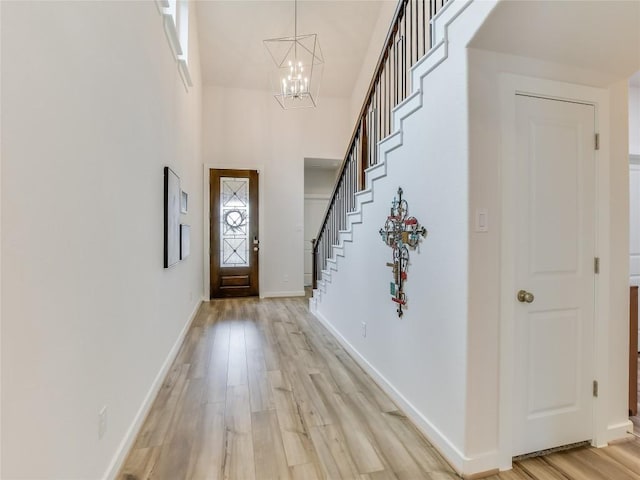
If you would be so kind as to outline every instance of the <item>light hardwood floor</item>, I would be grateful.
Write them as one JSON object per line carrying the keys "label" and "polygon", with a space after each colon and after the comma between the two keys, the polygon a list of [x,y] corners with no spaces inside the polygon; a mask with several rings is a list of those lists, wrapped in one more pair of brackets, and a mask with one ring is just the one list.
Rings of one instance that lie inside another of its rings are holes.
{"label": "light hardwood floor", "polygon": [[[217,300],[203,304],[120,473],[119,480],[161,479],[166,480],[194,479],[268,480],[273,479],[442,480],[458,478],[450,467],[395,405],[309,313],[304,298],[262,300],[254,299]],[[493,480],[552,479],[631,479],[640,480],[640,443],[636,440],[601,449],[580,449],[520,462],[511,470],[488,478]]]}

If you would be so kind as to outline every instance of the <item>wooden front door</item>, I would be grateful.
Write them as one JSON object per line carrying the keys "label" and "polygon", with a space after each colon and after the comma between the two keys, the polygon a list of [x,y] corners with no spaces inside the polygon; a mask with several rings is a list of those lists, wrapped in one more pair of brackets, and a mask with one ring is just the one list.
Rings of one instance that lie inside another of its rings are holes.
{"label": "wooden front door", "polygon": [[259,295],[259,278],[258,269],[259,247],[258,222],[258,172],[254,170],[228,170],[210,169],[210,240],[211,244],[210,267],[210,286],[211,298],[254,296]]}
{"label": "wooden front door", "polygon": [[592,439],[593,396],[593,338],[595,282],[594,262],[595,252],[595,112],[591,105],[518,95],[516,102],[516,155],[518,187],[517,205],[518,219],[516,226],[517,250],[515,269],[518,291],[512,292],[515,305],[515,365],[513,439],[513,456]]}

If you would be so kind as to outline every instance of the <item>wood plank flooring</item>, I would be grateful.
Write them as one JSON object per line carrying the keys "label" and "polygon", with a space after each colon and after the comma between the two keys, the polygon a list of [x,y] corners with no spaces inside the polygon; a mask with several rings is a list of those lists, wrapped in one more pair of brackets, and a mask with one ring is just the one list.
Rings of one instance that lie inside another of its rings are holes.
{"label": "wood plank flooring", "polygon": [[[193,479],[268,480],[273,479],[444,480],[457,478],[453,470],[396,406],[310,314],[304,298],[262,300],[251,298],[213,301],[203,304],[131,450],[119,475],[119,480],[159,479],[168,480]],[[489,477],[493,480],[552,479],[640,479],[640,443],[636,440],[601,449],[580,449],[516,463],[513,470]]]}

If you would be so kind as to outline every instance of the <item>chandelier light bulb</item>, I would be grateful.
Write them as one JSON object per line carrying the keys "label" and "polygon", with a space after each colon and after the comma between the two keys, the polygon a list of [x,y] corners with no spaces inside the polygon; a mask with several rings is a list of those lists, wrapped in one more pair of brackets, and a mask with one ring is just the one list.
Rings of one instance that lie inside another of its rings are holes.
{"label": "chandelier light bulb", "polygon": [[310,93],[309,86],[309,77],[307,76],[303,77],[302,73],[304,69],[302,61],[296,59],[288,60],[289,70],[289,74],[284,78],[282,78],[282,93],[283,98],[288,97],[292,99],[300,100],[307,97]]}

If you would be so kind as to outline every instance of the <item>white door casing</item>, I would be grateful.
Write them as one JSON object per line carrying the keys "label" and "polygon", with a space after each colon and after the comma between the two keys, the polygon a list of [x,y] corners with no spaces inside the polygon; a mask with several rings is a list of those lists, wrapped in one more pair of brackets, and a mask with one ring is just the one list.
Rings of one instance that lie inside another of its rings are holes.
{"label": "white door casing", "polygon": [[514,362],[512,422],[512,456],[592,439],[593,399],[592,395],[593,365],[595,222],[596,214],[594,131],[595,117],[593,105],[519,95],[516,99],[516,119],[515,160],[516,178],[515,269],[514,278],[517,288],[534,294],[533,303],[519,302],[516,297],[517,290],[513,292],[514,312]]}

